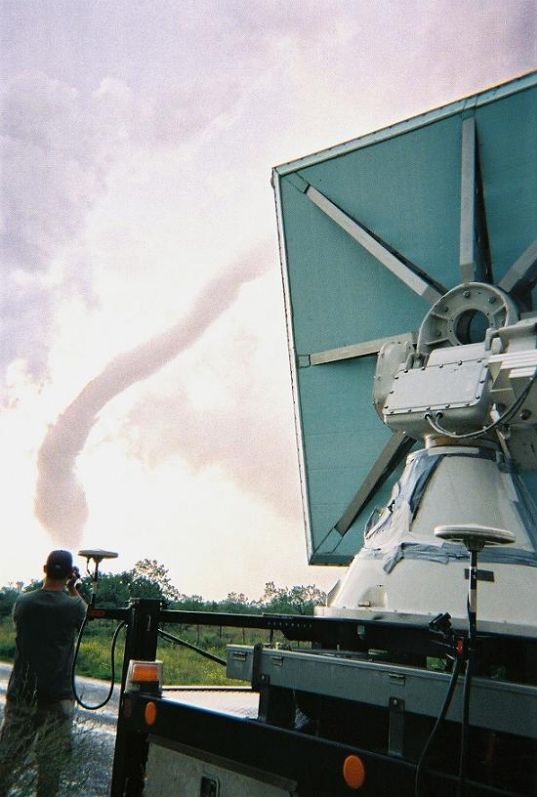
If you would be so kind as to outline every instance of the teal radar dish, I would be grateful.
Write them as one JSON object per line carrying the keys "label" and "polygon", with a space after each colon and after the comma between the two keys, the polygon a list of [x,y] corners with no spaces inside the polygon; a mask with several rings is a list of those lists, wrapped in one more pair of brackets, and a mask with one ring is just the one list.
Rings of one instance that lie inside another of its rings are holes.
{"label": "teal radar dish", "polygon": [[[377,352],[385,338],[415,341],[418,328],[431,306],[444,294],[463,282],[479,281],[496,285],[513,297],[522,311],[533,310],[532,294],[537,275],[537,161],[535,157],[537,122],[537,72],[350,142],[276,168],[274,173],[285,288],[309,562],[319,564],[347,564],[361,547],[364,527],[375,507],[385,505],[404,458],[415,442],[405,435],[392,433],[380,420],[373,407],[372,392]],[[530,471],[522,475],[531,491],[537,484],[537,474]]]}

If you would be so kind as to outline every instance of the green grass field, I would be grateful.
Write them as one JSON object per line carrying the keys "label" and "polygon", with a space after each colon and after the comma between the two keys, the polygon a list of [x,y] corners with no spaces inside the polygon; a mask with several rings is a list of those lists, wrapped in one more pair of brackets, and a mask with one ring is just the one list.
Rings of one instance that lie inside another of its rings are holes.
{"label": "green grass field", "polygon": [[[160,639],[156,657],[163,661],[163,676],[165,685],[222,685],[238,683],[227,678],[225,667],[179,645]],[[105,620],[88,626],[84,633],[77,661],[76,674],[109,680],[111,673],[111,642],[115,625]],[[225,659],[227,645],[232,643],[252,645],[259,641],[268,642],[268,633],[261,631],[254,632],[237,629],[207,627],[179,627],[166,627],[168,632],[215,655]],[[14,628],[11,620],[6,618],[0,622],[0,660],[9,663],[13,661],[15,646]],[[116,679],[120,676],[124,650],[124,632],[120,631],[118,638],[115,657]]]}

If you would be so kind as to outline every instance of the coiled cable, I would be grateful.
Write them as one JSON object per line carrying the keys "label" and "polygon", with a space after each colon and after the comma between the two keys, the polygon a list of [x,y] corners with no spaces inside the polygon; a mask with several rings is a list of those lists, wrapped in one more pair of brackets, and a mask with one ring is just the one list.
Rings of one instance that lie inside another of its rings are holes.
{"label": "coiled cable", "polygon": [[96,710],[105,706],[110,700],[112,696],[115,683],[115,649],[120,630],[127,624],[123,621],[114,629],[111,646],[111,674],[109,690],[104,700],[96,705],[92,705],[86,704],[78,693],[76,687],[76,664],[78,657],[83,634],[88,622],[88,617],[86,616],[79,631],[75,648],[71,674],[71,680],[73,692],[76,702],[83,708],[89,710]]}

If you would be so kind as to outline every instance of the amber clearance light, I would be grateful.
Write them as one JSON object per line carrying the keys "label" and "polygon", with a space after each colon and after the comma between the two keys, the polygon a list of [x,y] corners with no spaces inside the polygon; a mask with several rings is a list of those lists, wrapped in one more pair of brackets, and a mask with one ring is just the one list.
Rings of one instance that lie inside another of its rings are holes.
{"label": "amber clearance light", "polygon": [[162,661],[149,661],[131,660],[129,663],[125,690],[133,692],[149,692],[153,694],[160,694],[162,685]]}

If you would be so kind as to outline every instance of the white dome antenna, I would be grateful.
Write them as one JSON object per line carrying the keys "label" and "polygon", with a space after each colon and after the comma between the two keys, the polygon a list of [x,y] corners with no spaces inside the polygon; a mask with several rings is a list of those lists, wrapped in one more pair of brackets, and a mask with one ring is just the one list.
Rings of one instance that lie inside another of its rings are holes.
{"label": "white dome antenna", "polygon": [[[86,558],[86,570],[92,579],[92,586],[91,607],[95,606],[96,600],[99,566],[100,562],[105,559],[112,559],[118,557],[118,553],[101,549],[83,549],[78,551],[78,555]],[[94,560],[95,566],[92,574],[90,570],[90,560]]]}

